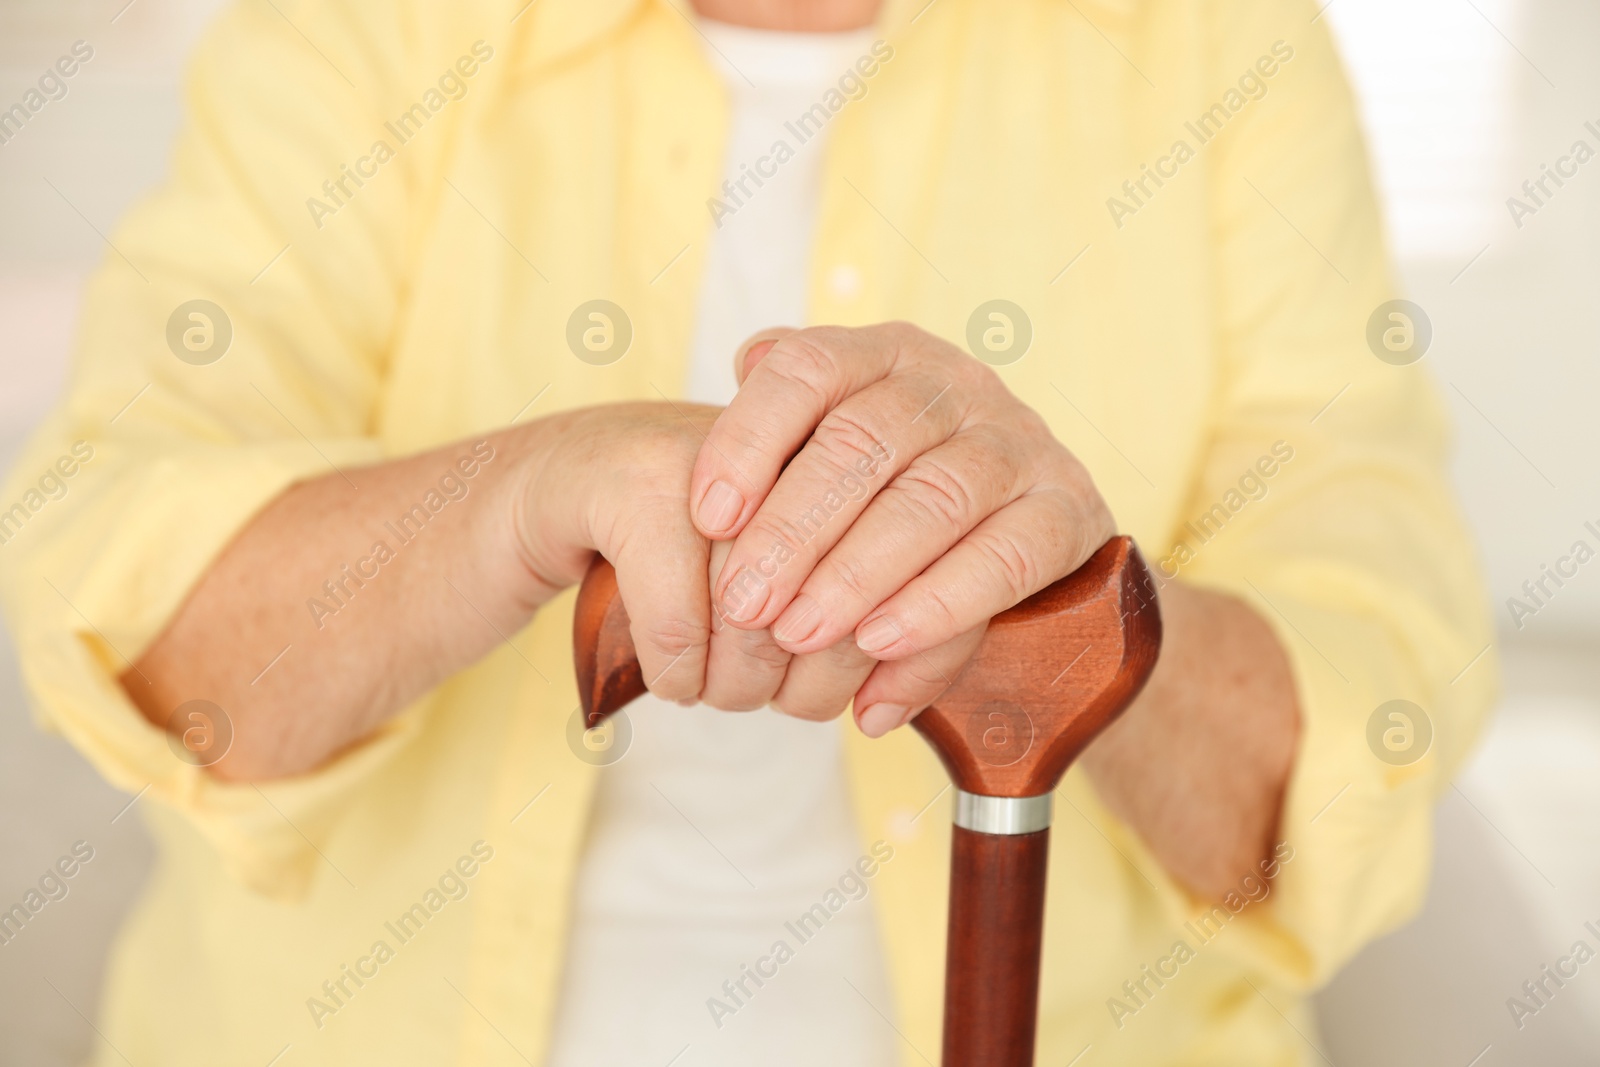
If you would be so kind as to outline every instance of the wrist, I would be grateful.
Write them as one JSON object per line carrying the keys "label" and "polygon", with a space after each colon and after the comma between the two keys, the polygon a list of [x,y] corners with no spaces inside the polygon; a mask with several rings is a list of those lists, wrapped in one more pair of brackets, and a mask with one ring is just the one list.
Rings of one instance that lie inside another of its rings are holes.
{"label": "wrist", "polygon": [[573,478],[571,441],[582,434],[588,412],[577,411],[558,414],[507,429],[494,437],[496,445],[509,453],[504,477],[492,499],[487,518],[493,557],[507,562],[504,577],[513,596],[533,610],[581,579],[593,554],[591,539],[587,536],[581,492],[583,478]]}

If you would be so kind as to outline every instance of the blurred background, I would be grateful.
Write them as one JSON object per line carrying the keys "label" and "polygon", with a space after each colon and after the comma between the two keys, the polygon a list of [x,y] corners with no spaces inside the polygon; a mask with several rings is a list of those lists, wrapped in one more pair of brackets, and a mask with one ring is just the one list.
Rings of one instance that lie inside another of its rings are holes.
{"label": "blurred background", "polygon": [[[1600,925],[1600,560],[1582,568],[1520,629],[1505,603],[1581,538],[1600,548],[1600,481],[1600,158],[1586,163],[1532,214],[1515,220],[1506,203],[1581,140],[1600,151],[1600,5],[1593,0],[1331,0],[1321,12],[1340,42],[1362,109],[1396,261],[1410,296],[1431,318],[1435,338],[1426,358],[1455,414],[1455,478],[1488,570],[1506,670],[1503,703],[1475,758],[1440,803],[1434,888],[1419,919],[1365,951],[1319,999],[1321,1058],[1340,1067],[1570,1066],[1600,1062],[1600,965],[1587,966],[1519,1029],[1505,1003],[1581,938],[1600,944],[1583,924]],[[0,108],[12,104],[79,39],[95,56],[18,136],[0,146],[0,464],[6,464],[63,387],[84,278],[107,253],[105,239],[127,207],[163,180],[179,115],[184,59],[222,0],[5,0],[0,6]],[[16,942],[0,947],[0,1065],[77,1065],[90,1052],[104,952],[151,865],[151,848],[131,799],[108,788],[66,744],[33,729],[6,634],[0,631],[0,904],[10,905],[79,839],[96,850],[64,901],[47,908]]]}

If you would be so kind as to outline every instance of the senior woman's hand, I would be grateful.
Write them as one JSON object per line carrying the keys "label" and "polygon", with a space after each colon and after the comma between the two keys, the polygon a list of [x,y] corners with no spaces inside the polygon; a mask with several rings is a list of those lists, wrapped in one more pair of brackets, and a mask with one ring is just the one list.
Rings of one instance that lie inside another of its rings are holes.
{"label": "senior woman's hand", "polygon": [[860,729],[874,737],[906,723],[943,691],[975,650],[990,618],[1075,569],[1116,531],[1112,516],[1086,469],[989,367],[954,346],[907,323],[769,331],[746,342],[738,355],[741,391],[717,419],[700,450],[690,485],[690,510],[700,533],[734,543],[713,587],[712,604],[722,620],[739,629],[772,631],[778,645],[795,656],[775,707],[813,718],[843,708],[814,700],[819,689],[853,691]]}

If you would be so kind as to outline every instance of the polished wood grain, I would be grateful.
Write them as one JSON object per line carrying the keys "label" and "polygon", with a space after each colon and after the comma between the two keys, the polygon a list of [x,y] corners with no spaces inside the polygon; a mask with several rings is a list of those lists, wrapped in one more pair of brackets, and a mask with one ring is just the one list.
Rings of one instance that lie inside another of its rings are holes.
{"label": "polished wood grain", "polygon": [[1033,1064],[1044,912],[1049,829],[1022,835],[983,834],[956,827],[952,831],[952,875],[949,907],[942,1063],[947,1067],[1022,1067]]}
{"label": "polished wood grain", "polygon": [[574,621],[574,657],[581,705],[586,726],[591,728],[647,691],[629,628],[630,620],[618,591],[616,572],[608,561],[596,554],[580,587],[576,602]]}
{"label": "polished wood grain", "polygon": [[1147,679],[1160,649],[1161,621],[1153,581],[1131,537],[1115,537],[1078,570],[993,619],[979,649],[947,691],[913,721],[913,726],[940,755],[955,785],[971,794],[1019,798],[1051,792],[1074,758],[1132,701]]}

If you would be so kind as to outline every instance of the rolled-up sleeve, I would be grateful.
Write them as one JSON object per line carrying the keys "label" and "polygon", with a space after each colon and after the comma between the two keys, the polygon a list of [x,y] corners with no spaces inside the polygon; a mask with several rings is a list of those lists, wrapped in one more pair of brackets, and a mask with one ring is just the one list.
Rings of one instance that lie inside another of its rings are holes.
{"label": "rolled-up sleeve", "polygon": [[[1184,579],[1241,597],[1272,626],[1292,665],[1302,718],[1299,748],[1278,834],[1293,857],[1280,865],[1267,907],[1246,907],[1226,946],[1288,987],[1307,989],[1324,980],[1368,940],[1396,926],[1421,905],[1430,865],[1433,805],[1463,760],[1495,696],[1496,670],[1480,567],[1449,487],[1446,418],[1428,360],[1401,366],[1379,359],[1367,342],[1369,318],[1394,292],[1359,124],[1327,27],[1308,3],[1229,4],[1211,45],[1218,93],[1268,53],[1280,60],[1263,98],[1250,102],[1208,151],[1214,222],[1216,327],[1224,358],[1211,446],[1200,461],[1186,526],[1174,534],[1172,566]],[[1401,731],[1372,742],[1368,721],[1392,699],[1412,702],[1422,714],[1382,722]]]}
{"label": "rolled-up sleeve", "polygon": [[[403,228],[421,148],[348,197],[330,198],[323,184],[373,144],[392,71],[374,63],[401,62],[411,49],[398,27],[364,24],[356,4],[244,4],[231,8],[210,31],[190,71],[188,116],[167,186],[112,232],[106,260],[89,285],[68,395],[26,448],[0,497],[11,521],[0,526],[0,581],[26,684],[40,722],[74,742],[113,785],[188,814],[238,877],[264,892],[289,896],[303,889],[316,864],[315,841],[337,817],[338,805],[415,727],[406,715],[314,774],[261,787],[224,783],[180,758],[131,703],[118,681],[169,621],[197,581],[243,525],[292,483],[381,458],[372,427],[400,288]],[[312,198],[338,205],[337,218],[315,217]]]}

